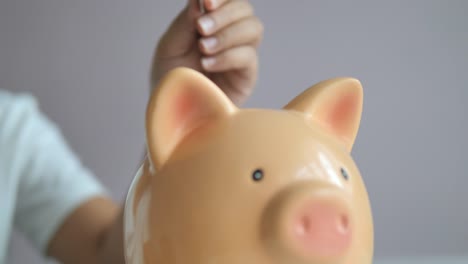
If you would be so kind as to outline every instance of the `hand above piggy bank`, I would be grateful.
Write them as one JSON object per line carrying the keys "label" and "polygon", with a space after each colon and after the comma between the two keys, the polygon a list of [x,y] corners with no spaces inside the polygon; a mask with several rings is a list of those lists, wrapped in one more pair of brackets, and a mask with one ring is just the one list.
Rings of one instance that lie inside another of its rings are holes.
{"label": "hand above piggy bank", "polygon": [[371,264],[373,256],[373,223],[371,209],[365,185],[350,153],[358,131],[362,109],[362,88],[360,82],[351,78],[337,78],[321,82],[303,92],[280,110],[262,109],[241,109],[236,107],[213,82],[200,73],[186,68],[178,68],[168,73],[159,83],[149,101],[146,117],[147,156],[130,187],[125,208],[125,255],[128,264]]}

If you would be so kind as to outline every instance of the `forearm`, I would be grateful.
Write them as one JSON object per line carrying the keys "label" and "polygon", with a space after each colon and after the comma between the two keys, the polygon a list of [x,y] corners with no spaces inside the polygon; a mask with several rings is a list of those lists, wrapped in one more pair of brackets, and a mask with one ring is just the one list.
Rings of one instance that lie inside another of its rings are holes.
{"label": "forearm", "polygon": [[124,240],[123,231],[123,219],[124,211],[122,207],[119,211],[113,224],[104,233],[102,239],[99,244],[99,263],[125,264],[124,255],[124,247],[123,238]]}
{"label": "forearm", "polygon": [[[124,250],[124,235],[123,231],[124,223],[124,204],[117,212],[115,219],[112,224],[108,229],[104,231],[100,242],[99,243],[99,263],[110,263],[114,264],[125,263]],[[146,148],[142,151],[142,155],[141,162],[143,163],[147,157],[147,152]]]}
{"label": "forearm", "polygon": [[107,197],[98,197],[87,202],[81,206],[69,216],[53,238],[48,249],[47,255],[52,257],[65,264],[77,264],[81,263],[94,264],[121,264],[125,263],[124,259],[123,242],[123,208]]}

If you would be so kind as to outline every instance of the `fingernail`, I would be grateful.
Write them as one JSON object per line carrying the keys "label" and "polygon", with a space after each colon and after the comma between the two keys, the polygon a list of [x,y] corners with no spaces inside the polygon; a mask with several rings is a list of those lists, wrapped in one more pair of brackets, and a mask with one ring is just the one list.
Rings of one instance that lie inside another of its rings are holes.
{"label": "fingernail", "polygon": [[218,41],[216,37],[211,37],[207,38],[201,39],[201,43],[205,50],[210,51],[214,49],[218,43]]}
{"label": "fingernail", "polygon": [[214,57],[204,57],[206,58],[202,58],[202,65],[205,69],[209,69],[215,64],[216,60]]}
{"label": "fingernail", "polygon": [[214,26],[214,20],[207,16],[202,16],[198,21],[199,24],[205,34],[211,33],[210,32]]}

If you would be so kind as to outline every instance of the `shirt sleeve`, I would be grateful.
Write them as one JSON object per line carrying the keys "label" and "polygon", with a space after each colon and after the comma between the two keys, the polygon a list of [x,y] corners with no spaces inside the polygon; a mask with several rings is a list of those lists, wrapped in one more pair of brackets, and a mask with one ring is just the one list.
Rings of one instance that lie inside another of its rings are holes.
{"label": "shirt sleeve", "polygon": [[40,252],[44,254],[52,237],[70,213],[90,198],[100,195],[110,195],[88,169],[83,166],[76,154],[72,151],[62,135],[58,127],[41,112],[34,97],[27,95],[16,96],[8,111],[10,121],[6,123],[6,131],[14,164],[15,172],[18,176],[17,197],[15,207],[15,226]]}

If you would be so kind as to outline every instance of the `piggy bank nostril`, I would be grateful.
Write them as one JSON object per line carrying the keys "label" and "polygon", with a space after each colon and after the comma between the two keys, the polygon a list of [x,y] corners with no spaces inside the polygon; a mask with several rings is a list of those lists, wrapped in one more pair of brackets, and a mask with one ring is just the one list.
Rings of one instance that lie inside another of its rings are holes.
{"label": "piggy bank nostril", "polygon": [[303,216],[300,220],[298,224],[296,226],[296,232],[298,235],[303,236],[311,232],[311,220],[309,217],[305,216]]}
{"label": "piggy bank nostril", "polygon": [[343,214],[342,214],[338,221],[339,221],[337,226],[339,227],[337,229],[339,233],[344,234],[345,234],[350,231],[349,228],[349,219],[347,215]]}

